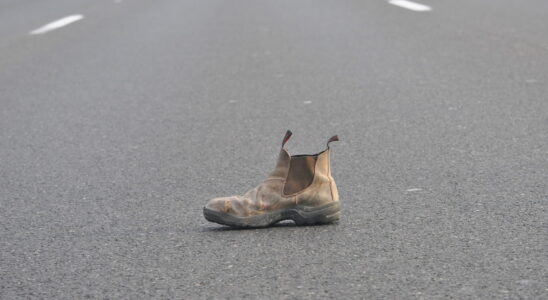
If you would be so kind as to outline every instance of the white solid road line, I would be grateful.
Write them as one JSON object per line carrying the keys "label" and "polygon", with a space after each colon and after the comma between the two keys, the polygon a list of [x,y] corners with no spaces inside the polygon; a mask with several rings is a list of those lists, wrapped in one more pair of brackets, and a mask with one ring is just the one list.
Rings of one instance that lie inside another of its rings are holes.
{"label": "white solid road line", "polygon": [[433,9],[429,6],[405,0],[390,0],[389,3],[400,7],[415,11],[430,11]]}
{"label": "white solid road line", "polygon": [[43,34],[70,24],[79,20],[83,19],[83,15],[71,15],[69,16],[68,16],[52,22],[34,30],[29,33],[32,35]]}

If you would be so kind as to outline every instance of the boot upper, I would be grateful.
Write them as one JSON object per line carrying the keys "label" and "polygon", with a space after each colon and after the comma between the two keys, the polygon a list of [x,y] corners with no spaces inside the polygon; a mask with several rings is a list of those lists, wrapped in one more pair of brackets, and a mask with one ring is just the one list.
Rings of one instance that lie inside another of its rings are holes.
{"label": "boot upper", "polygon": [[331,175],[329,142],[336,140],[336,136],[329,140],[327,149],[317,154],[311,155],[301,155],[291,156],[284,146],[291,135],[289,130],[281,147],[276,166],[266,179],[256,187],[241,195],[213,198],[207,204],[205,208],[240,217],[253,216],[280,209],[287,209],[298,205],[312,207],[324,205],[334,201],[340,201],[335,181]]}

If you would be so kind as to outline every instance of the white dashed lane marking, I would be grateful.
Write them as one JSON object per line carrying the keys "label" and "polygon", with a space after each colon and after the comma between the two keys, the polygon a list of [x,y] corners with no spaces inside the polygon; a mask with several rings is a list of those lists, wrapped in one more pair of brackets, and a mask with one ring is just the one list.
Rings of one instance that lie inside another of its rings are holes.
{"label": "white dashed lane marking", "polygon": [[65,17],[47,24],[30,32],[31,35],[43,34],[60,28],[63,27],[80,20],[84,18],[82,15],[71,15],[66,17]]}
{"label": "white dashed lane marking", "polygon": [[390,0],[389,3],[396,6],[415,11],[423,12],[426,11],[430,11],[433,9],[429,6],[418,3],[406,0]]}

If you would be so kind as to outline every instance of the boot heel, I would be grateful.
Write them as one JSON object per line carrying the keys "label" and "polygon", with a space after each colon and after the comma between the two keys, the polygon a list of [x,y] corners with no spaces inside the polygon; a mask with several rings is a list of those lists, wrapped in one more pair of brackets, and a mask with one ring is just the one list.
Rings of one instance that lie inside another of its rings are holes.
{"label": "boot heel", "polygon": [[295,208],[292,212],[289,217],[291,219],[298,225],[312,225],[327,224],[335,222],[340,219],[340,211],[341,207],[340,202],[337,201],[317,208],[307,207],[302,206]]}

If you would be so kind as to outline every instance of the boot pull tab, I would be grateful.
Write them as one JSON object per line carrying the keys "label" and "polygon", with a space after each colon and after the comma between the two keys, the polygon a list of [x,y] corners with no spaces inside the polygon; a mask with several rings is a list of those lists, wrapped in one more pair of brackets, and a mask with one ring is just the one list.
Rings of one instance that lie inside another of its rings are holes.
{"label": "boot pull tab", "polygon": [[336,135],[332,136],[328,141],[327,144],[327,148],[329,148],[329,144],[334,141],[339,141],[339,139],[338,135]]}
{"label": "boot pull tab", "polygon": [[284,137],[282,144],[282,148],[284,147],[286,143],[290,138],[292,136],[292,132],[289,130],[288,129]]}

